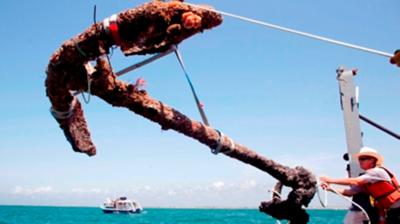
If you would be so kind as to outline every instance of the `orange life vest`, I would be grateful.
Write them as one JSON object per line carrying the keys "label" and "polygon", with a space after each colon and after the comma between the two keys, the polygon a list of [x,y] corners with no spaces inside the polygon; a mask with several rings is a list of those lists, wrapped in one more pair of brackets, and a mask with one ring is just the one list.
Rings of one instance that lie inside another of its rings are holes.
{"label": "orange life vest", "polygon": [[378,181],[374,183],[368,184],[364,186],[367,192],[368,193],[374,198],[375,202],[375,207],[383,209],[387,209],[396,202],[400,200],[400,193],[399,184],[395,176],[388,170],[386,168],[380,167],[381,168],[385,170],[389,175],[391,179],[391,183],[387,181]]}

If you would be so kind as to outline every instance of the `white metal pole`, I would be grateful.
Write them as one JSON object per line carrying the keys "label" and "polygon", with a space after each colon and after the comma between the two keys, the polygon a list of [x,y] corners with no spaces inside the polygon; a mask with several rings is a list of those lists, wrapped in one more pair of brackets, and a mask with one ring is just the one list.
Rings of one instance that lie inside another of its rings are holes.
{"label": "white metal pole", "polygon": [[356,75],[356,70],[346,70],[342,68],[338,68],[337,73],[337,78],[339,82],[340,96],[340,100],[344,118],[345,129],[346,135],[347,149],[349,157],[350,173],[350,177],[357,177],[362,171],[357,160],[354,157],[355,154],[359,152],[359,151],[363,145],[362,140],[362,134],[360,126],[359,114],[358,93],[357,89],[354,84],[353,80],[353,76]]}

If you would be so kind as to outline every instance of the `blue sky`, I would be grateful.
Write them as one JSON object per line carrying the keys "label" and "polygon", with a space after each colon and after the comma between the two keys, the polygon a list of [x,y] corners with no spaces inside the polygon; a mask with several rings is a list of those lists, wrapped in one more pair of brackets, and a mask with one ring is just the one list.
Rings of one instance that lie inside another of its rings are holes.
{"label": "blue sky", "polygon": [[[104,0],[76,1],[0,1],[0,19],[3,23],[0,39],[1,56],[0,71],[3,86],[0,90],[1,114],[0,123],[0,204],[57,205],[79,205],[96,206],[109,196],[127,195],[138,200],[146,207],[255,207],[268,196],[266,190],[274,185],[275,179],[257,169],[222,155],[214,156],[206,146],[172,131],[162,131],[159,126],[122,108],[114,108],[94,96],[84,108],[86,118],[98,151],[95,158],[73,152],[49,111],[50,104],[44,89],[45,71],[50,55],[65,41],[86,29],[92,22],[93,5],[97,5],[97,17],[99,21],[112,14],[143,3],[143,1]],[[185,41],[179,46],[184,60],[212,126],[224,132],[235,140],[265,156],[289,166],[302,165],[319,175],[345,176],[345,164],[341,158],[346,149],[345,136],[335,71],[339,65],[360,69],[355,81],[360,87],[360,112],[394,130],[400,131],[400,69],[389,64],[387,58],[273,30],[226,17],[222,25]],[[398,28],[400,2],[393,0],[313,1],[309,0],[293,1],[285,0],[275,1],[255,0],[245,4],[241,1],[216,0],[212,1],[192,1],[212,5],[217,9],[324,36],[392,53],[400,47],[400,32]],[[121,78],[132,83],[140,76],[148,82],[146,89],[151,96],[175,108],[196,120],[200,119],[187,83],[175,57],[170,55]],[[362,123],[365,145],[378,149],[385,157],[386,166],[399,175],[398,150],[400,142]],[[144,57],[125,58],[117,50],[112,57],[113,67],[118,70],[138,61]],[[348,203],[330,194],[331,207],[346,207]],[[312,206],[319,207],[314,199]]]}

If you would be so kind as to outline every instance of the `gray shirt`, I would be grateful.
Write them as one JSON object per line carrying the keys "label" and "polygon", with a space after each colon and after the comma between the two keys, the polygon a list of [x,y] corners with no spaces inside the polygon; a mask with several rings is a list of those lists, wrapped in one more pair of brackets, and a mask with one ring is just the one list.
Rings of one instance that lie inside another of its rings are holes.
{"label": "gray shirt", "polygon": [[362,180],[368,183],[374,183],[378,181],[387,181],[391,183],[391,179],[387,171],[382,168],[379,167],[375,167],[366,171],[364,174],[356,178]]}

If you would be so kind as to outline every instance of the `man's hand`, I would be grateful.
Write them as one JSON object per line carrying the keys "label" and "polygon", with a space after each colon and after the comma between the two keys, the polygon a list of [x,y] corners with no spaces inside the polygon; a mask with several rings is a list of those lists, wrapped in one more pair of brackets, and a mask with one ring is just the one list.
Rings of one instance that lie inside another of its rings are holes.
{"label": "man's hand", "polygon": [[329,184],[331,179],[327,176],[323,175],[319,177],[319,180],[324,183]]}
{"label": "man's hand", "polygon": [[320,185],[322,189],[327,190],[329,191],[331,188],[331,187],[328,183],[324,182],[323,181]]}

